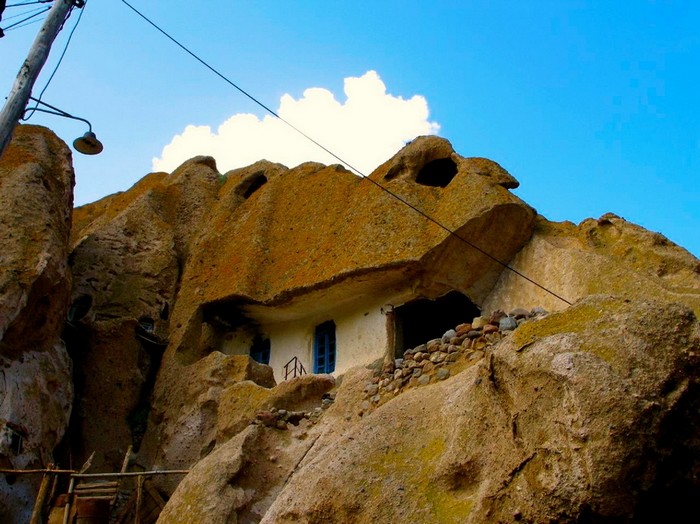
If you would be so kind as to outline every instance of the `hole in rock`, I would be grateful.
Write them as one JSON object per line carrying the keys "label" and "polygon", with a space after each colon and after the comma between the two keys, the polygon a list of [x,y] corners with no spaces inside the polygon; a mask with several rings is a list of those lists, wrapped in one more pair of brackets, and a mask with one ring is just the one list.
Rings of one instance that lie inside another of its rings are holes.
{"label": "hole in rock", "polygon": [[77,297],[72,303],[69,309],[67,318],[69,322],[75,322],[80,320],[84,318],[91,309],[93,300],[91,296],[86,294],[84,294]]}
{"label": "hole in rock", "polygon": [[244,179],[235,190],[236,194],[246,199],[250,197],[268,181],[267,178],[261,170]]}
{"label": "hole in rock", "polygon": [[450,158],[438,159],[428,162],[419,172],[416,178],[416,183],[427,186],[436,187],[446,187],[456,175],[458,171],[456,163]]}

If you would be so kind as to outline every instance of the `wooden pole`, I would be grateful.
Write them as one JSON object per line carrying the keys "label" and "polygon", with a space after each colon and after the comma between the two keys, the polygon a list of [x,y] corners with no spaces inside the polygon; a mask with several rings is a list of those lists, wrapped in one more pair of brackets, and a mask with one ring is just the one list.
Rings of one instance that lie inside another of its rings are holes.
{"label": "wooden pole", "polygon": [[35,82],[48,57],[52,44],[60,30],[73,3],[73,0],[55,0],[38,34],[35,39],[27,57],[20,69],[6,102],[0,114],[0,158],[10,141],[14,130],[25,110]]}
{"label": "wooden pole", "polygon": [[184,475],[188,474],[191,470],[154,470],[150,471],[133,472],[115,473],[97,473],[85,474],[77,473],[71,475],[71,478],[81,479],[92,478],[101,478],[124,477],[152,476],[157,475],[177,474]]}
{"label": "wooden pole", "polygon": [[[43,520],[43,509],[53,475],[47,472],[43,476],[39,491],[36,499],[35,504],[30,520],[30,524],[42,524]],[[52,468],[49,465],[49,470]]]}
{"label": "wooden pole", "polygon": [[140,514],[142,502],[142,497],[144,477],[140,475],[137,479],[137,493],[135,513],[134,524],[140,524],[141,520],[140,518]]}
{"label": "wooden pole", "polygon": [[126,472],[127,468],[128,468],[129,462],[133,448],[133,445],[130,444],[126,452],[122,466],[121,471],[120,469],[121,473],[122,473]]}
{"label": "wooden pole", "polygon": [[136,472],[100,473],[80,473],[75,470],[61,470],[39,469],[24,470],[10,469],[0,469],[0,473],[20,475],[18,474],[29,474],[50,473],[55,475],[60,474],[64,474],[76,478],[100,478],[123,477],[151,476],[156,475],[178,474],[183,475],[189,474],[190,470],[156,470]]}
{"label": "wooden pole", "polygon": [[70,519],[71,505],[73,497],[75,482],[75,480],[72,476],[70,479],[69,485],[66,502],[64,509],[64,513],[63,524],[68,524]]}
{"label": "wooden pole", "polygon": [[74,474],[79,472],[75,470],[48,469],[14,469],[2,468],[0,470],[0,474],[13,474],[17,475],[22,474],[31,474],[50,473],[55,475],[58,474]]}

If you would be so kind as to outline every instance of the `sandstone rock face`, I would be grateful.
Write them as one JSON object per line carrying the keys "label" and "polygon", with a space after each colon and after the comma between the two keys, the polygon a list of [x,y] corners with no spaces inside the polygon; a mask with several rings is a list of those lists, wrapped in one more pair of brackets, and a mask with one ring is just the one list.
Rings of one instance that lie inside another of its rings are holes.
{"label": "sandstone rock face", "polygon": [[[172,174],[151,174],[130,190],[76,210],[73,238],[74,303],[90,302],[90,310],[79,318],[73,345],[80,377],[80,406],[74,426],[80,436],[73,453],[86,455],[101,446],[104,451],[100,459],[114,467],[132,435],[141,430],[120,421],[141,417],[141,406],[154,405],[142,458],[172,468],[199,458],[201,449],[208,449],[208,429],[192,439],[190,452],[182,453],[180,444],[169,449],[173,424],[186,413],[170,393],[199,361],[223,349],[225,335],[244,320],[317,314],[330,304],[343,303],[357,296],[369,296],[377,289],[407,289],[418,296],[436,297],[454,289],[481,299],[500,275],[500,266],[377,188],[371,181],[359,178],[341,167],[307,163],[292,169],[264,161],[219,176],[211,159],[200,156],[185,163]],[[473,243],[507,261],[530,237],[535,211],[509,192],[518,182],[493,161],[459,157],[445,139],[424,136],[409,144],[393,159],[377,169],[370,177]],[[146,322],[157,339],[168,346],[151,396],[151,373],[161,357],[129,339],[135,321],[138,328]],[[89,416],[105,395],[118,399],[108,414]],[[123,362],[115,381],[104,380],[116,361]],[[239,423],[222,422],[226,435]],[[223,390],[237,382],[217,384]]]}
{"label": "sandstone rock face", "polygon": [[[72,235],[72,269],[75,276],[73,290],[74,317],[69,327],[68,345],[76,364],[77,388],[77,411],[71,426],[72,449],[75,458],[79,463],[95,451],[94,468],[119,469],[127,447],[132,443],[137,451],[148,419],[149,401],[164,348],[169,337],[170,317],[179,284],[182,267],[186,264],[190,239],[202,224],[202,217],[221,185],[211,157],[197,157],[187,162],[171,175],[160,173],[149,175],[128,192],[110,196],[96,203],[77,210]],[[105,406],[104,398],[112,399],[109,406]]]}
{"label": "sandstone rock face", "polygon": [[[455,286],[478,301],[484,289],[490,289],[501,270],[499,265],[449,234],[375,185],[380,184],[497,258],[509,259],[530,236],[534,211],[503,187],[517,187],[517,182],[493,161],[459,157],[446,139],[422,136],[411,143],[365,180],[340,167],[309,163],[287,170],[277,164],[261,163],[230,174],[196,247],[197,256],[186,269],[179,301],[200,304],[236,298],[251,305],[288,305],[293,299],[319,288],[332,288],[338,294],[361,288],[354,275],[363,275],[364,288],[425,273],[423,285],[437,296]],[[468,258],[462,266],[472,268],[457,283],[439,271],[448,256]]]}
{"label": "sandstone rock face", "polygon": [[[510,265],[542,285],[572,302],[591,294],[606,293],[639,298],[650,298],[687,304],[700,316],[700,260],[659,234],[651,232],[608,213],[597,220],[587,219],[577,226],[571,223],[553,223],[539,216],[533,236],[524,248],[514,258]],[[506,310],[518,307],[531,307],[540,306],[552,311],[564,309],[567,304],[506,269],[482,306],[488,310],[500,308]]]}
{"label": "sandstone rock face", "polygon": [[[19,126],[8,149],[0,160],[0,435],[0,465],[11,468],[43,467],[53,460],[52,453],[63,436],[70,417],[73,393],[70,360],[60,336],[67,313],[71,282],[67,261],[74,178],[69,149],[51,131],[34,126]],[[36,492],[36,482],[23,476],[10,484],[4,475],[0,477],[0,519],[4,522],[27,522],[31,512]]]}
{"label": "sandstone rock face", "polygon": [[306,375],[285,381],[273,388],[266,388],[251,381],[238,382],[227,388],[221,394],[218,411],[216,442],[223,443],[241,431],[254,420],[257,413],[274,408],[289,411],[310,411],[321,406],[323,395],[335,387],[335,381],[332,376],[324,375]]}
{"label": "sandstone rock face", "polygon": [[697,433],[698,382],[700,338],[698,322],[687,307],[592,296],[564,312],[524,324],[486,355],[480,364],[439,383],[408,391],[355,422],[346,423],[340,433],[334,405],[323,420],[336,428],[316,444],[262,518],[263,523],[306,522],[462,522],[475,523],[520,521],[534,522],[631,521],[678,516],[695,504],[686,496],[699,490],[696,472],[699,456]]}
{"label": "sandstone rock face", "polygon": [[[282,432],[260,426],[250,426],[210,455],[199,462],[179,486],[159,517],[158,523],[176,524],[220,524],[259,522],[266,510],[281,490],[289,476],[319,437],[310,435],[306,428]],[[280,432],[285,437],[280,440]]]}

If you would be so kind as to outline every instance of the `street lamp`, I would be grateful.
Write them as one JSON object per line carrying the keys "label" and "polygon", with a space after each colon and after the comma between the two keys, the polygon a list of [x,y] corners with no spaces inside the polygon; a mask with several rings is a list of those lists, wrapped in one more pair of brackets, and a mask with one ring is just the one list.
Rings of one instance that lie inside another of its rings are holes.
{"label": "street lamp", "polygon": [[[103,151],[103,144],[97,138],[92,129],[91,123],[87,120],[83,118],[74,116],[60,109],[35,98],[30,96],[29,99],[37,105],[25,109],[22,118],[23,122],[27,120],[32,116],[27,117],[27,113],[37,111],[67,118],[81,121],[87,124],[89,128],[87,132],[82,136],[73,140],[73,147],[79,152],[86,155],[97,155]],[[49,109],[40,108],[39,105],[45,106]]]}

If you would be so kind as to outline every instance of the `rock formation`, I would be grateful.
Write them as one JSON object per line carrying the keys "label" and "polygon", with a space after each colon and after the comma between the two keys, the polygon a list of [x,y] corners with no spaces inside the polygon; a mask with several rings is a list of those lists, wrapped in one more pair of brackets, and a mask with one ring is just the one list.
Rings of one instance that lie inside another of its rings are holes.
{"label": "rock formation", "polygon": [[[158,522],[243,522],[253,514],[264,523],[305,522],[506,522],[652,521],[682,515],[695,507],[690,493],[697,493],[699,384],[700,326],[691,310],[683,306],[592,295],[564,312],[528,321],[489,349],[478,362],[446,380],[402,393],[367,413],[346,410],[362,397],[359,387],[372,373],[354,372],[340,387],[336,400],[316,426],[289,431],[250,427],[199,463],[176,491]],[[300,458],[300,442],[308,442]],[[282,490],[271,499],[264,495]],[[260,487],[261,475],[269,482]]]}
{"label": "rock formation", "polygon": [[[74,177],[69,149],[50,131],[34,126],[20,126],[0,162],[0,467],[19,469],[44,466],[53,461],[52,453],[64,434],[71,412],[73,391],[70,361],[61,337],[68,307],[71,285],[68,263],[68,240],[71,224]],[[0,480],[0,520],[4,522],[27,522],[32,509],[37,483],[28,477],[10,478],[1,475]]]}
{"label": "rock formation", "polygon": [[[243,379],[219,373],[219,381],[194,380],[210,388],[174,401],[170,392],[190,389],[193,377],[201,377],[200,362],[213,353],[237,354],[226,349],[228,339],[248,336],[245,331],[313,316],[375,294],[438,297],[453,288],[481,300],[497,279],[502,266],[412,211],[377,187],[379,183],[406,200],[420,203],[421,209],[497,258],[507,260],[529,239],[535,211],[507,191],[518,183],[498,165],[486,159],[465,159],[456,154],[444,138],[420,137],[364,180],[339,167],[308,163],[293,169],[263,161],[219,177],[212,159],[199,156],[169,175],[151,174],[130,190],[76,210],[73,240],[74,300],[90,296],[91,308],[80,320],[79,353],[89,355],[80,392],[81,415],[106,393],[119,399],[110,411],[74,427],[82,436],[82,457],[110,441],[110,465],[116,467],[136,427],[106,427],[105,421],[122,420],[139,410],[139,401],[150,396],[146,371],[139,371],[143,342],[128,340],[144,320],[166,347],[153,394],[153,411],[139,460],[161,466],[182,467],[198,460],[202,451],[209,449],[220,393]],[[194,413],[214,409],[205,429],[200,427],[186,446],[168,436]],[[117,359],[122,362],[120,380],[106,381],[100,369],[110,370]],[[374,354],[361,355],[356,364],[383,357],[388,349],[378,343]]]}
{"label": "rock formation", "polygon": [[[76,413],[72,426],[71,445],[77,461],[85,460],[93,451],[97,451],[93,464],[98,467],[116,468],[121,463],[128,446],[133,443],[137,448],[144,431],[149,408],[148,400],[170,331],[170,316],[180,281],[180,273],[187,260],[189,241],[220,186],[213,164],[208,159],[193,159],[171,175],[160,173],[149,175],[128,192],[111,196],[93,205],[76,209],[71,245],[72,270],[75,275],[72,298],[77,315],[71,320],[69,345],[78,371]],[[109,406],[104,406],[104,398],[113,399]]]}
{"label": "rock formation", "polygon": [[[460,157],[444,138],[418,137],[364,180],[341,167],[307,163],[291,168],[264,161],[220,175],[212,157],[194,157],[172,173],[151,173],[129,190],[75,210],[69,242],[71,162],[65,147],[44,130],[24,126],[0,164],[3,273],[0,277],[1,356],[7,385],[0,414],[7,421],[2,454],[15,467],[47,463],[71,413],[70,363],[59,337],[61,331],[74,367],[75,403],[64,450],[79,465],[94,451],[93,470],[119,470],[129,445],[133,446],[132,468],[193,468],[187,477],[154,477],[154,485],[169,501],[158,522],[549,522],[658,521],[693,509],[700,491],[698,358],[700,354],[700,262],[683,249],[612,214],[575,224],[549,222],[509,191],[519,183],[499,165],[487,159]],[[34,486],[0,485],[17,508],[30,504]],[[26,432],[25,455],[10,456],[15,431]],[[506,264],[570,301],[572,306],[515,274]]]}

